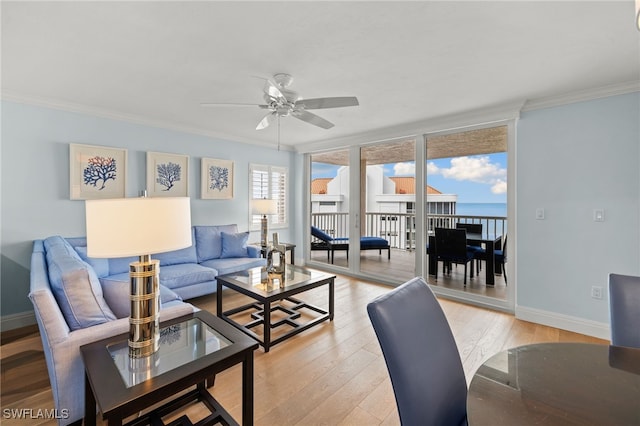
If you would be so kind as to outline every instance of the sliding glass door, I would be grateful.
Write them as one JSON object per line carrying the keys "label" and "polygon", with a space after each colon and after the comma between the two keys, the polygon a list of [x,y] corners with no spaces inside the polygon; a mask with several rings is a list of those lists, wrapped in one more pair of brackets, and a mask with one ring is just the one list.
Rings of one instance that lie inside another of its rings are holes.
{"label": "sliding glass door", "polygon": [[310,231],[310,260],[345,268],[349,268],[348,245],[350,220],[349,215],[350,186],[349,150],[340,150],[310,155]]}

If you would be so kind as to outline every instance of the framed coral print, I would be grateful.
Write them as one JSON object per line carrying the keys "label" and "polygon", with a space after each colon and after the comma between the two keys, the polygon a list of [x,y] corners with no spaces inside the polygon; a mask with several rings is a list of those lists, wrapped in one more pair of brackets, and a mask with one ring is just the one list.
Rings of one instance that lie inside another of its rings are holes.
{"label": "framed coral print", "polygon": [[201,165],[201,199],[233,199],[233,169],[234,163],[230,160],[226,160],[207,158],[202,158]]}
{"label": "framed coral print", "polygon": [[151,197],[188,197],[188,181],[189,173],[188,169],[189,161],[189,156],[185,155],[153,152],[147,152],[147,195]]}
{"label": "framed coral print", "polygon": [[79,200],[113,198],[125,198],[127,161],[127,149],[75,144],[69,144],[70,160],[70,200]]}

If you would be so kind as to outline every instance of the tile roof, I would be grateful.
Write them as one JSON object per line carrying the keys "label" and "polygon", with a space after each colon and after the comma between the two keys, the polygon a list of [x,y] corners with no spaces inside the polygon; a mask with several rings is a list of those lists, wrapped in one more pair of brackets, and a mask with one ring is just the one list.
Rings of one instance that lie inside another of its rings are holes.
{"label": "tile roof", "polygon": [[[395,194],[415,194],[415,177],[389,177],[395,184]],[[311,181],[311,194],[327,194],[327,185],[333,178],[317,178]],[[441,192],[434,188],[426,184],[426,194],[441,194]]]}

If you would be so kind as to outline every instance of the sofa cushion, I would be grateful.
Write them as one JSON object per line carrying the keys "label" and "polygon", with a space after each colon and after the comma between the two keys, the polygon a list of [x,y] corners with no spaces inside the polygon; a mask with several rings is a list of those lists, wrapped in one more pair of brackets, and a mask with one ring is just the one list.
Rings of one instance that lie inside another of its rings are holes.
{"label": "sofa cushion", "polygon": [[202,266],[198,264],[179,264],[177,265],[171,265],[160,268],[160,284],[172,289],[173,289],[205,282],[215,281],[215,279],[218,274],[216,270]]}
{"label": "sofa cushion", "polygon": [[109,275],[114,275],[122,273],[129,273],[130,269],[129,264],[133,262],[139,262],[139,256],[130,256],[132,257],[112,258],[108,258],[109,268]]}
{"label": "sofa cushion", "polygon": [[220,256],[221,259],[228,258],[237,258],[248,257],[247,244],[249,232],[239,233],[232,233],[222,232],[222,252]]}
{"label": "sofa cushion", "polygon": [[198,263],[195,242],[195,232],[193,227],[191,231],[192,235],[192,245],[186,248],[181,249],[168,252],[154,254],[150,255],[152,259],[156,259],[160,261],[160,266],[189,263]]}
{"label": "sofa cushion", "polygon": [[94,270],[88,264],[72,255],[61,255],[53,256],[54,249],[51,254],[47,253],[48,268],[49,278],[52,290],[68,325],[71,330],[75,330],[107,322],[116,318],[104,299],[100,282]]}
{"label": "sofa cushion", "polygon": [[218,270],[218,275],[223,275],[237,272],[256,267],[262,267],[266,265],[266,259],[262,258],[230,258],[226,259],[211,259],[200,264],[204,266]]}
{"label": "sofa cushion", "polygon": [[87,247],[81,246],[76,246],[75,251],[79,254],[80,258],[91,266],[94,270],[99,278],[101,278],[109,275],[109,263],[108,259],[102,258],[95,258],[87,256]]}
{"label": "sofa cushion", "polygon": [[[105,300],[117,318],[124,318],[129,316],[131,307],[130,298],[130,281],[128,272],[107,277],[100,279]],[[181,297],[171,290],[161,284],[159,287],[160,293],[160,302],[162,307],[171,302],[176,301],[182,301]]]}
{"label": "sofa cushion", "polygon": [[47,238],[43,242],[48,257],[50,253],[55,257],[67,255],[82,260],[78,254],[74,249],[65,239],[60,236],[52,236]]}
{"label": "sofa cushion", "polygon": [[222,251],[222,239],[221,234],[222,232],[235,233],[237,232],[237,225],[231,224],[232,225],[209,226],[194,226],[196,245],[198,263],[211,259],[220,258]]}

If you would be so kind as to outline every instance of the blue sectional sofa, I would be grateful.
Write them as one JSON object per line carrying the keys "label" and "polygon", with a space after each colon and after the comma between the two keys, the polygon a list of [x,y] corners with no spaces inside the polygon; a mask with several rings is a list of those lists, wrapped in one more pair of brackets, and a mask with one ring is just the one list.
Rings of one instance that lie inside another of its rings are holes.
{"label": "blue sectional sofa", "polygon": [[[84,416],[84,369],[79,350],[82,345],[127,332],[129,328],[129,263],[139,258],[99,259],[87,257],[86,239],[54,236],[41,240],[35,240],[31,259],[30,298],[33,305],[41,336],[59,424],[64,425],[78,421]],[[260,258],[260,248],[246,245],[248,233],[238,233],[236,225],[220,226],[194,226],[192,232],[193,245],[188,248],[166,253],[152,254],[152,258],[160,260],[160,296],[161,300],[160,321],[192,313],[196,308],[182,300],[216,292],[216,276],[266,264],[266,260]]]}

